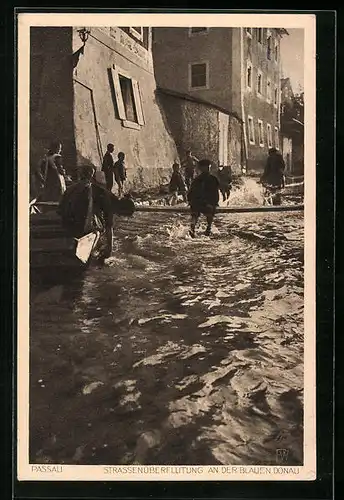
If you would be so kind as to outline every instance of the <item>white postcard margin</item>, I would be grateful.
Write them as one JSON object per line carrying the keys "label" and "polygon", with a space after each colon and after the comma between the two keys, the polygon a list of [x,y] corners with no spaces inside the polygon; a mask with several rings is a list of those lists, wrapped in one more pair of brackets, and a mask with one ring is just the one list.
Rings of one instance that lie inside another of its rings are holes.
{"label": "white postcard margin", "polygon": [[[316,480],[316,322],[315,315],[316,293],[316,159],[316,97],[316,46],[315,15],[305,14],[155,14],[140,14],[108,13],[104,14],[84,13],[19,13],[18,18],[18,44],[17,48],[18,62],[17,74],[18,88],[17,104],[18,108],[17,152],[18,162],[18,304],[17,311],[18,325],[17,338],[18,352],[17,387],[17,480],[70,481],[102,481],[106,480],[151,481],[159,480],[176,481],[280,480]],[[304,158],[305,169],[304,254],[304,426],[304,465],[299,467],[281,466],[234,466],[228,465],[210,466],[157,466],[141,465],[131,466],[36,464],[29,464],[29,209],[29,90],[30,26],[112,26],[146,26],[175,27],[179,26],[244,27],[302,28],[304,32],[305,153]]]}

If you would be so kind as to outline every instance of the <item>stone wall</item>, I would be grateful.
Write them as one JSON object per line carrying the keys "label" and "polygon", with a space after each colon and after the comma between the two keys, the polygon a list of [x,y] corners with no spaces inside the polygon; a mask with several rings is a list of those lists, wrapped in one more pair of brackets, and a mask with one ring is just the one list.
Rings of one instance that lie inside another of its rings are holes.
{"label": "stone wall", "polygon": [[[163,91],[159,90],[158,95],[158,99],[160,103],[167,120],[167,126],[171,131],[174,136],[179,155],[182,159],[185,155],[186,150],[191,150],[196,157],[200,158],[208,158],[216,167],[219,163],[219,115],[220,111],[216,108],[210,105],[195,101]],[[228,129],[228,164],[232,166],[233,172],[241,172],[242,138],[242,131],[240,122],[234,117],[229,116]]]}

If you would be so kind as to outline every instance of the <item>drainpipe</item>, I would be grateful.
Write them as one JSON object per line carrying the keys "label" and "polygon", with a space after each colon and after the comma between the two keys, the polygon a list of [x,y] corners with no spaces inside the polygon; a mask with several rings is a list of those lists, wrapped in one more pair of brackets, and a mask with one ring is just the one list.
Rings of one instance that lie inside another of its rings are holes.
{"label": "drainpipe", "polygon": [[247,171],[247,143],[246,124],[244,106],[244,93],[246,76],[246,72],[244,66],[244,42],[243,38],[244,34],[244,28],[240,27],[240,50],[241,68],[240,93],[242,121],[242,130],[244,150],[242,153],[242,171],[245,175]]}

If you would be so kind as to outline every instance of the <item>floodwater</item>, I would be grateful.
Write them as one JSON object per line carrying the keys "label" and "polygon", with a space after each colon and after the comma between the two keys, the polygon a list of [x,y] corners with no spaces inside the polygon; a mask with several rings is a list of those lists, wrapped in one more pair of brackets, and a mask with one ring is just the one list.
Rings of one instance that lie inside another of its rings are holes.
{"label": "floodwater", "polygon": [[136,213],[132,219],[117,219],[114,254],[102,268],[89,269],[83,277],[45,289],[33,289],[31,297],[30,463],[91,464],[188,464],[265,465],[276,463],[276,449],[289,449],[288,465],[302,465],[303,458],[303,214],[294,212],[217,215],[212,238],[203,237],[204,221],[193,241],[188,235],[188,219],[186,215]]}

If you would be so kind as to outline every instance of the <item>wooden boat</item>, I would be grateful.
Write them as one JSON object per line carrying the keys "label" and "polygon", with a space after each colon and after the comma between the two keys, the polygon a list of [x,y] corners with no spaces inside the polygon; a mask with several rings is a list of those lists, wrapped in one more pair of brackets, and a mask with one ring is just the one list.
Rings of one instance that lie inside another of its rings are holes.
{"label": "wooden boat", "polygon": [[[61,274],[69,276],[86,269],[92,260],[101,261],[105,242],[103,236],[107,237],[104,231],[104,235],[97,231],[92,232],[78,239],[68,236],[62,226],[60,216],[57,214],[58,202],[38,202],[33,199],[30,205],[30,265],[31,275],[35,275],[47,277]],[[131,199],[127,198],[119,199],[113,195],[113,209],[115,214],[126,216],[132,216],[135,210],[135,206]]]}
{"label": "wooden boat", "polygon": [[78,239],[66,235],[59,216],[56,212],[56,204],[51,203],[38,203],[30,205],[30,268],[31,272],[42,274],[51,274],[62,273],[67,274],[81,271],[87,268],[94,249],[101,234],[97,231],[90,233]]}

